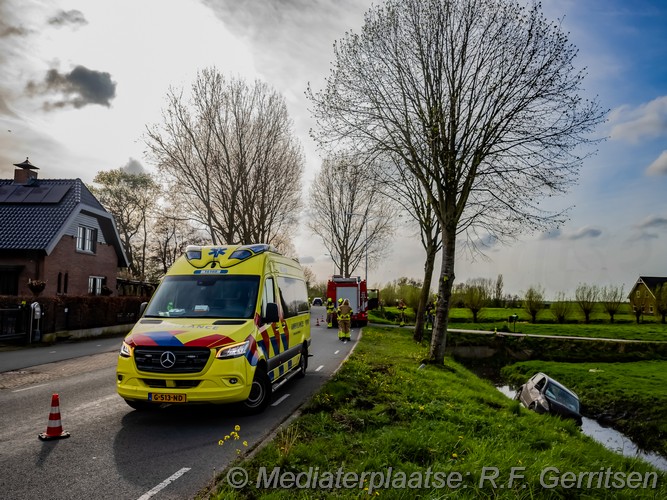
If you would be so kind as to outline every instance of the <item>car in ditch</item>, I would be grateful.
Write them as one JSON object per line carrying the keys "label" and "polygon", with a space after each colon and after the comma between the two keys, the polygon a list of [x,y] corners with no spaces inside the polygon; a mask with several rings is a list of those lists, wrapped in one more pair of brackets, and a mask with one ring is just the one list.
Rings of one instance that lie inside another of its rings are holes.
{"label": "car in ditch", "polygon": [[517,390],[515,398],[520,401],[522,405],[531,410],[542,414],[547,413],[574,420],[580,427],[582,423],[582,417],[580,413],[580,403],[579,398],[576,393],[569,389],[559,382],[544,373],[540,372],[533,376]]}

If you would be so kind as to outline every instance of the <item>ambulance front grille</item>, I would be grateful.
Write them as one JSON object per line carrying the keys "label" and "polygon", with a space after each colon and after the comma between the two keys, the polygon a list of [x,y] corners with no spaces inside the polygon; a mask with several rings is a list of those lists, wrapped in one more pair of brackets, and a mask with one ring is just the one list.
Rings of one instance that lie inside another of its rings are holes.
{"label": "ambulance front grille", "polygon": [[209,349],[180,347],[137,347],[134,351],[134,357],[137,369],[144,372],[167,373],[197,373],[202,371],[208,362],[211,352]]}
{"label": "ambulance front grille", "polygon": [[171,387],[180,389],[189,388],[195,388],[200,384],[201,380],[172,380],[168,381],[163,379],[150,379],[144,378],[143,381],[148,387],[153,388],[167,388]]}

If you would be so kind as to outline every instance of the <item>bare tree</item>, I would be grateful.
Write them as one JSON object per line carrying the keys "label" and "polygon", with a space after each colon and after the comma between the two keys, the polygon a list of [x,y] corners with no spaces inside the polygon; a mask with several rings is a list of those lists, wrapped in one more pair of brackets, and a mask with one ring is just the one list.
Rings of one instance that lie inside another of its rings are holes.
{"label": "bare tree", "polygon": [[309,292],[311,296],[316,297],[320,297],[324,301],[326,301],[327,283],[326,281],[317,282],[313,281],[309,283]]}
{"label": "bare tree", "polygon": [[464,296],[466,285],[465,283],[460,282],[453,285],[452,290],[452,294],[450,302],[451,307],[456,307],[461,308],[465,307]]}
{"label": "bare tree", "polygon": [[301,182],[304,160],[300,144],[295,138],[284,98],[265,83],[256,81],[251,85],[240,79],[227,79],[215,69],[206,69],[198,73],[188,97],[183,90],[169,89],[162,123],[147,127],[146,140],[149,156],[170,182],[171,203],[178,203],[194,222],[206,228],[214,243],[271,243],[289,233],[296,224],[300,206]]}
{"label": "bare tree", "polygon": [[563,213],[545,211],[538,206],[541,197],[567,192],[582,162],[580,145],[594,142],[588,135],[604,116],[597,103],[579,98],[584,73],[573,70],[576,51],[558,24],[545,20],[538,3],[527,9],[512,1],[466,0],[388,0],[368,11],[360,34],[349,32],[335,46],[331,72],[322,91],[306,90],[318,125],[312,136],[324,147],[349,147],[365,152],[369,157],[386,156],[399,157],[426,190],[442,232],[443,251],[435,325],[429,354],[433,362],[444,363],[449,306],[454,276],[457,235],[464,234],[474,247],[480,240],[510,241],[523,231],[545,230],[563,223]]}
{"label": "bare tree", "polygon": [[129,269],[132,276],[137,279],[144,280],[146,276],[148,262],[149,222],[153,211],[160,196],[160,188],[149,173],[133,173],[124,167],[107,171],[99,171],[92,181],[101,187],[89,186],[91,191],[105,208],[113,215],[120,235],[122,244],[129,261]]}
{"label": "bare tree", "polygon": [[595,307],[600,295],[600,290],[597,285],[579,284],[575,292],[575,299],[581,310],[584,315],[586,324],[590,323],[590,316]]}
{"label": "bare tree", "polygon": [[620,307],[624,300],[623,286],[616,286],[608,285],[610,286],[605,286],[600,289],[600,300],[602,303],[604,309],[610,317],[610,323],[614,323],[614,317],[620,309]]}
{"label": "bare tree", "polygon": [[187,245],[204,245],[208,241],[203,236],[202,232],[193,227],[187,219],[175,216],[168,204],[152,219],[151,240],[149,247],[150,263],[146,278],[150,281],[155,281],[164,275],[175,261],[184,254]]}
{"label": "bare tree", "polygon": [[563,324],[566,320],[569,314],[571,313],[572,305],[571,301],[568,299],[565,293],[561,291],[556,294],[556,300],[551,304],[550,309],[551,314],[553,315],[559,324]]}
{"label": "bare tree", "polygon": [[636,323],[639,324],[643,315],[645,311],[646,306],[649,301],[648,293],[647,293],[646,289],[639,290],[638,288],[637,292],[630,295],[630,303],[632,308],[636,319]]}
{"label": "bare tree", "polygon": [[380,184],[383,194],[395,201],[416,224],[426,256],[424,267],[424,279],[416,314],[415,327],[413,337],[416,341],[422,341],[426,315],[426,310],[431,292],[431,287],[436,255],[441,249],[441,231],[434,210],[422,185],[416,177],[399,161],[393,161],[394,169],[384,173],[385,177]]}
{"label": "bare tree", "polygon": [[493,294],[493,299],[494,307],[503,307],[503,297],[504,299],[503,290],[504,285],[503,280],[503,274],[498,274],[494,287]]}
{"label": "bare tree", "polygon": [[481,278],[477,278],[467,281],[463,293],[463,300],[465,305],[471,312],[473,316],[473,323],[477,323],[479,312],[485,307],[487,307],[491,294],[492,284],[491,280]]}
{"label": "bare tree", "polygon": [[306,279],[306,283],[309,290],[313,287],[312,286],[316,284],[316,276],[313,270],[308,266],[301,265],[304,272],[304,275]]}
{"label": "bare tree", "polygon": [[655,298],[656,310],[661,316],[661,321],[663,324],[666,323],[667,311],[667,282],[656,286],[654,293]]}
{"label": "bare tree", "polygon": [[531,317],[531,322],[536,323],[538,313],[544,308],[544,289],[539,286],[530,286],[524,296],[523,306],[525,310]]}
{"label": "bare tree", "polygon": [[368,167],[349,156],[339,154],[323,160],[321,169],[310,188],[310,203],[314,217],[309,221],[308,226],[322,241],[343,276],[351,276],[368,256],[368,264],[370,268],[385,255],[388,239],[392,233],[393,208],[378,190],[377,185],[368,173]]}

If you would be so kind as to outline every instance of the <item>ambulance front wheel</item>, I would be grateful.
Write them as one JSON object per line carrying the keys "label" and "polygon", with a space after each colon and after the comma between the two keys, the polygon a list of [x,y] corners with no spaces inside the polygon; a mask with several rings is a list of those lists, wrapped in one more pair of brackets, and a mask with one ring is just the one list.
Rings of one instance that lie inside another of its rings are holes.
{"label": "ambulance front wheel", "polygon": [[249,396],[243,403],[245,410],[250,413],[254,414],[263,412],[267,408],[270,403],[272,391],[271,382],[264,368],[258,366],[255,372]]}

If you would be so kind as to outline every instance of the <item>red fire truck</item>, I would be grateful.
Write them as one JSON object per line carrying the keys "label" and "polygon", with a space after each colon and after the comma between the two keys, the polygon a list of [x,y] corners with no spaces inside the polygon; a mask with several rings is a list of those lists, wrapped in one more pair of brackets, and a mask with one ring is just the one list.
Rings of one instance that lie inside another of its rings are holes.
{"label": "red fire truck", "polygon": [[[353,326],[366,326],[368,322],[367,310],[368,306],[367,288],[366,281],[358,277],[350,277],[346,278],[335,274],[328,282],[327,287],[327,299],[331,298],[338,308],[338,299],[348,299],[352,310],[351,322]],[[334,317],[333,325],[337,326],[336,318]]]}

